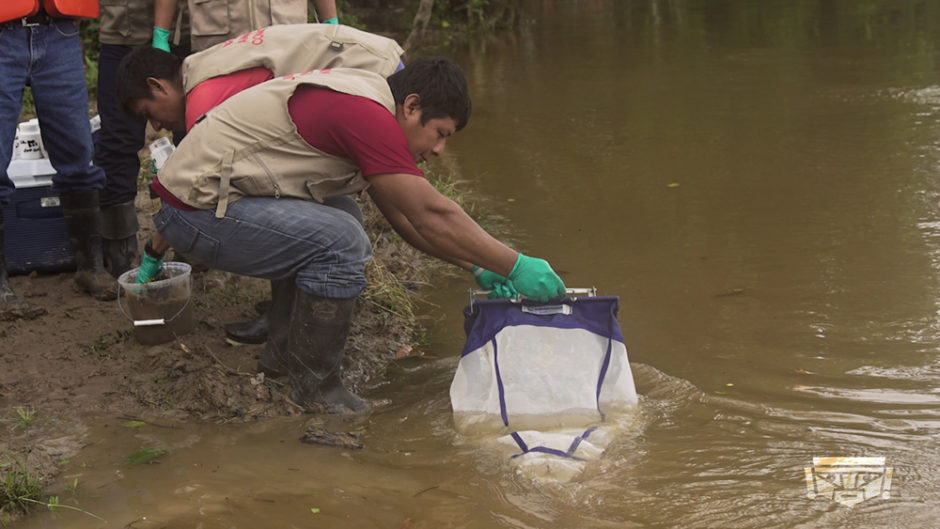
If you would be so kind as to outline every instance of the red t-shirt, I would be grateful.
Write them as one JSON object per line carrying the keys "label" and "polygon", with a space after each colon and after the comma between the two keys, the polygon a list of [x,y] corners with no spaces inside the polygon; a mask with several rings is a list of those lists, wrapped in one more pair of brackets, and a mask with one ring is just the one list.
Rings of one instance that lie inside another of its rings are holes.
{"label": "red t-shirt", "polygon": [[241,91],[271,79],[274,77],[272,72],[263,66],[259,66],[221,76],[208,79],[198,84],[186,95],[185,108],[185,125],[187,133],[192,128],[196,121],[207,112]]}
{"label": "red t-shirt", "polygon": [[[423,173],[417,166],[410,152],[404,132],[393,114],[380,104],[368,98],[346,94],[311,85],[300,85],[288,101],[288,112],[299,133],[308,144],[323,152],[352,160],[360,169],[365,178],[381,174],[401,173],[424,177]],[[151,185],[154,192],[169,204],[180,209],[193,210],[166,190],[155,177]],[[222,93],[226,86],[218,81],[212,85]],[[236,83],[244,82],[245,77],[237,76]],[[188,129],[189,101],[187,97],[187,125]],[[224,76],[212,80],[222,80],[230,76]],[[243,89],[231,92],[224,99]],[[210,109],[206,108],[199,115],[203,114]]]}
{"label": "red t-shirt", "polygon": [[326,153],[353,160],[360,169],[365,178],[380,174],[401,173],[424,177],[411,155],[405,135],[395,116],[380,104],[368,98],[346,94],[310,85],[300,85],[288,102],[289,113],[299,133],[308,144]]}

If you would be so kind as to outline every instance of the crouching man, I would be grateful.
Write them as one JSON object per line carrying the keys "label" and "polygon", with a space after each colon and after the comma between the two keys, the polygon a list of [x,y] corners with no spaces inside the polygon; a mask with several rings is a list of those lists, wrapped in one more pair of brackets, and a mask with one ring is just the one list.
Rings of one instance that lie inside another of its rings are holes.
{"label": "crouching man", "polygon": [[287,75],[244,90],[208,112],[192,128],[151,185],[164,204],[153,219],[159,233],[149,251],[156,257],[169,245],[210,267],[272,280],[272,311],[281,311],[289,317],[273,321],[259,367],[269,375],[289,375],[292,401],[314,411],[346,412],[366,409],[367,403],[343,387],[340,370],[356,297],[366,287],[365,266],[371,255],[370,241],[359,221],[347,211],[324,204],[329,198],[366,191],[402,239],[420,250],[473,272],[481,285],[507,296],[517,294],[541,300],[564,296],[565,285],[546,261],[522,255],[486,233],[457,204],[443,196],[427,181],[417,164],[441,153],[448,138],[467,124],[471,108],[465,76],[455,63],[441,58],[422,58],[386,79],[366,70],[337,68]]}

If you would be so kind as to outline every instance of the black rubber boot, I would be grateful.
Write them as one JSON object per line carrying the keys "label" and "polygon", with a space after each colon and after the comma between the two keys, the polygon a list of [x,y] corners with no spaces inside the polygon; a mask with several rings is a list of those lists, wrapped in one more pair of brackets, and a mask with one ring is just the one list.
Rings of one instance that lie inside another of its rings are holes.
{"label": "black rubber boot", "polygon": [[101,234],[103,241],[103,251],[104,265],[107,271],[115,278],[132,268],[138,254],[137,232],[139,227],[134,200],[110,206],[101,209]]}
{"label": "black rubber boot", "polygon": [[68,237],[74,252],[76,264],[75,282],[79,289],[102,301],[115,300],[117,295],[117,282],[104,270],[100,230],[100,211],[97,190],[76,190],[62,193],[60,199]]}
{"label": "black rubber boot", "polygon": [[325,411],[329,413],[344,413],[360,411],[369,408],[368,403],[345,388],[341,379],[341,369],[344,349],[352,318],[356,298],[336,299],[324,298],[303,292],[297,288],[290,324],[288,343],[288,360],[289,376],[292,388],[291,399],[310,411]]}
{"label": "black rubber boot", "polygon": [[[224,325],[226,336],[226,341],[230,344],[234,346],[249,344],[261,344],[267,341],[269,329],[268,314],[271,304],[271,300],[258,302],[255,307],[258,315],[254,320],[243,322],[237,322]],[[292,296],[290,300],[292,303]]]}
{"label": "black rubber boot", "polygon": [[0,207],[0,306],[6,306],[19,305],[24,302],[15,292],[9,282],[7,267],[5,256],[5,239],[4,232],[3,211]]}
{"label": "black rubber boot", "polygon": [[259,317],[265,320],[266,345],[258,363],[258,370],[270,377],[279,377],[286,376],[288,372],[288,358],[287,354],[289,326],[296,288],[293,277],[288,279],[271,281],[272,299],[267,311]]}

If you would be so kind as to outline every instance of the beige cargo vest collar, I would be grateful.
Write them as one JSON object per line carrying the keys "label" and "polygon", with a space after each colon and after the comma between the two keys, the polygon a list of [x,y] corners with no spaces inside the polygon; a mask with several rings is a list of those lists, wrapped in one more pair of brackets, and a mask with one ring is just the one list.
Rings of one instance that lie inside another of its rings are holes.
{"label": "beige cargo vest collar", "polygon": [[216,217],[224,217],[228,203],[245,196],[291,197],[321,202],[332,196],[357,193],[369,187],[359,169],[351,160],[327,154],[307,144],[299,134],[288,113],[287,101],[299,85],[310,84],[377,101],[394,115],[395,102],[385,79],[371,71],[344,69],[320,70],[278,78],[241,92],[209,112],[194,126],[158,173],[159,180],[166,189],[187,205],[200,209],[216,208]]}
{"label": "beige cargo vest collar", "polygon": [[403,50],[394,40],[341,25],[313,24],[274,25],[248,33],[187,57],[183,63],[181,70],[185,94],[190,92],[195,86],[207,79],[259,66],[263,66],[272,71],[275,77],[315,69],[338,68],[357,68],[372,71],[384,77],[391,75],[398,67]]}

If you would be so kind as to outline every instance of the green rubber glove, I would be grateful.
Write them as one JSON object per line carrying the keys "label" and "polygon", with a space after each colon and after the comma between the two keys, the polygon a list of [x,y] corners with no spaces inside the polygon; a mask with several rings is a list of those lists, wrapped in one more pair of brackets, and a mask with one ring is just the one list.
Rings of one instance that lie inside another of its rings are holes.
{"label": "green rubber glove", "polygon": [[500,298],[511,298],[518,297],[518,293],[515,288],[509,280],[503,276],[475,265],[471,271],[475,277],[477,284],[484,289],[491,291],[488,295],[489,299]]}
{"label": "green rubber glove", "polygon": [[163,262],[163,258],[155,258],[145,253],[144,254],[138,272],[136,283],[140,284],[144,283],[148,283],[154,280],[158,273],[162,272]]}
{"label": "green rubber glove", "polygon": [[322,21],[323,24],[338,24],[338,17],[333,17]]}
{"label": "green rubber glove", "polygon": [[169,39],[171,32],[166,29],[154,26],[153,28],[152,47],[168,52],[170,52]]}
{"label": "green rubber glove", "polygon": [[493,286],[488,296],[489,299],[514,299],[519,297],[519,295],[512,283],[507,280],[505,283],[498,283]]}
{"label": "green rubber glove", "polygon": [[529,257],[519,253],[518,259],[508,277],[519,293],[529,298],[544,302],[554,298],[564,297],[566,288],[562,280],[552,269],[548,262],[542,259]]}

